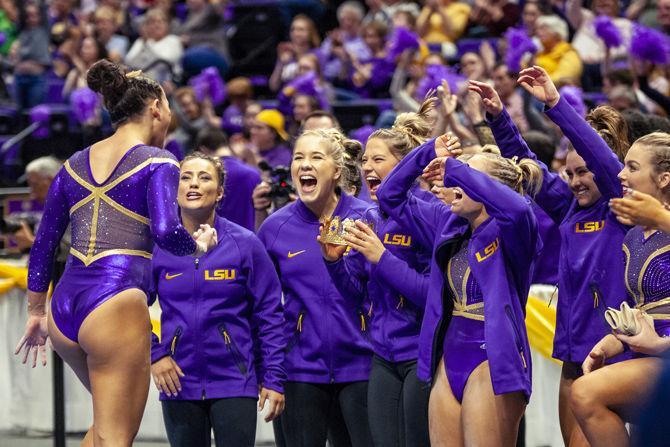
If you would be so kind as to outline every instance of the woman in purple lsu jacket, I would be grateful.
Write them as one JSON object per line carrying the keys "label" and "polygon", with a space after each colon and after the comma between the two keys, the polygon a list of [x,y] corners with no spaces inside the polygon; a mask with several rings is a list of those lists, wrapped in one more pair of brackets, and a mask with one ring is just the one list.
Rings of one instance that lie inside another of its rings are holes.
{"label": "woman in purple lsu jacket", "polygon": [[213,427],[216,446],[254,446],[256,430],[256,402],[260,393],[259,409],[269,400],[269,410],[265,421],[273,420],[283,410],[284,354],[283,315],[281,305],[281,287],[272,263],[263,246],[253,233],[216,214],[216,208],[224,193],[224,169],[220,160],[196,152],[181,161],[178,201],[184,226],[193,232],[206,225],[217,230],[218,244],[201,258],[177,257],[159,248],[155,248],[152,266],[153,301],[157,294],[161,308],[161,342],[154,336],[152,341],[151,370],[155,383],[161,394],[163,414],[169,441],[172,446],[210,446]]}
{"label": "woman in purple lsu jacket", "polygon": [[[213,230],[208,230],[202,240],[195,241],[179,221],[175,197],[178,170],[175,158],[162,148],[171,116],[166,96],[159,84],[137,72],[127,73],[123,67],[104,60],[92,66],[87,75],[88,86],[102,94],[105,106],[116,129],[113,135],[75,154],[67,160],[50,187],[43,219],[31,251],[28,276],[28,320],[25,334],[17,347],[17,353],[25,346],[23,363],[31,353],[34,367],[40,349],[43,364],[47,362],[44,346],[49,336],[56,351],[71,367],[93,398],[93,424],[81,445],[97,444],[113,439],[116,445],[131,445],[139,428],[148,393],[150,337],[146,327],[150,324],[146,301],[149,285],[150,260],[153,242],[177,255],[202,254],[213,241]],[[72,230],[72,244],[64,273],[54,290],[47,317],[46,296],[52,277],[54,254],[69,223]]]}
{"label": "woman in purple lsu jacket", "polygon": [[[627,129],[619,113],[608,107],[599,107],[589,114],[586,122],[559,94],[555,86],[542,68],[534,67],[521,72],[519,83],[546,105],[546,114],[559,127],[574,146],[568,153],[567,164],[568,184],[540,162],[543,173],[543,184],[534,201],[558,224],[561,237],[557,314],[553,356],[563,362],[559,393],[559,414],[563,438],[566,445],[584,445],[586,441],[570,409],[570,389],[574,380],[581,376],[581,365],[591,349],[610,330],[604,319],[604,311],[609,307],[617,308],[627,298],[621,279],[624,273],[621,259],[614,254],[618,253],[628,227],[618,222],[607,204],[610,199],[621,196],[621,185],[616,177],[622,166],[614,152],[626,151]],[[536,159],[505,111],[496,92],[486,84],[471,82],[471,89],[482,96],[493,134],[504,156]]]}
{"label": "woman in purple lsu jacket", "polygon": [[331,408],[339,402],[348,433],[331,432],[335,446],[351,444],[355,446],[367,447],[372,444],[368,423],[366,397],[372,355],[367,328],[366,309],[340,294],[327,272],[316,237],[319,233],[320,220],[329,216],[357,219],[362,217],[368,204],[348,195],[340,190],[345,149],[356,158],[361,149],[360,143],[347,139],[336,129],[307,130],[296,141],[291,168],[293,182],[297,189],[299,200],[278,210],[266,219],[258,233],[277,269],[284,293],[285,327],[288,342],[285,353],[286,359],[287,381],[285,385],[286,407],[281,419],[281,428],[288,447],[308,447],[325,445]]}
{"label": "woman in purple lsu jacket", "polygon": [[[419,239],[434,239],[427,302],[420,336],[418,374],[420,379],[433,382],[429,405],[430,445],[515,445],[519,423],[531,391],[530,353],[524,323],[524,310],[531,279],[533,260],[540,248],[537,224],[530,203],[519,194],[525,184],[531,190],[539,186],[541,172],[535,163],[527,160],[519,164],[492,154],[479,154],[467,159],[467,164],[452,158],[444,136],[418,147],[402,160],[383,182],[377,193],[381,209],[406,226],[412,228]],[[444,186],[454,188],[455,198],[450,208],[436,202],[422,202],[405,193],[426,168],[426,180],[440,179],[440,164],[444,172]]]}
{"label": "woman in purple lsu jacket", "polygon": [[[574,383],[571,396],[571,404],[580,426],[592,446],[626,447],[631,443],[624,423],[636,421],[636,415],[647,401],[654,390],[663,363],[660,357],[670,352],[670,248],[670,234],[639,226],[635,226],[627,233],[623,242],[625,272],[624,281],[627,292],[639,311],[635,316],[642,332],[634,336],[627,336],[616,333],[607,335],[594,346],[583,365],[584,375]],[[626,155],[624,167],[619,176],[623,187],[648,194],[666,204],[670,199],[670,134],[655,132],[642,137],[635,141]],[[609,365],[604,366],[605,360],[624,351],[624,343],[633,351],[633,358]],[[643,316],[642,311],[653,318],[654,325],[650,325]]]}
{"label": "woman in purple lsu jacket", "polygon": [[[368,388],[368,413],[374,446],[430,446],[428,434],[428,403],[429,389],[421,384],[416,375],[419,335],[427,291],[430,256],[430,246],[420,246],[408,231],[377,207],[366,210],[365,219],[372,224],[372,229],[359,221],[358,230],[345,237],[354,251],[344,257],[345,246],[322,244],[323,254],[331,277],[343,296],[358,303],[366,300],[371,303],[368,314],[371,318],[370,333],[374,354]],[[406,113],[399,116],[391,129],[378,130],[369,137],[363,157],[363,172],[373,201],[377,203],[376,192],[380,183],[412,148],[426,141],[433,129],[427,121],[427,114],[431,111],[434,99],[423,104],[418,113]],[[410,189],[411,194],[425,200],[436,200],[429,192],[421,189],[416,182]]]}

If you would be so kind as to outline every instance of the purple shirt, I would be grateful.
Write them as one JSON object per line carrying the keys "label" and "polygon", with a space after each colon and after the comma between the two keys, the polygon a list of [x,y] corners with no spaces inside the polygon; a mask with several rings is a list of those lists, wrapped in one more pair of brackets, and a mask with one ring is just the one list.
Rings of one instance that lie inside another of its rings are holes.
{"label": "purple shirt", "polygon": [[292,159],[292,150],[288,147],[282,144],[275,147],[265,151],[259,151],[259,155],[273,168],[280,166],[290,167]]}
{"label": "purple shirt", "polygon": [[261,182],[261,177],[258,171],[235,157],[228,156],[222,158],[226,174],[225,178],[224,197],[217,209],[217,214],[251,231],[255,231],[255,213],[252,196],[254,188]]}

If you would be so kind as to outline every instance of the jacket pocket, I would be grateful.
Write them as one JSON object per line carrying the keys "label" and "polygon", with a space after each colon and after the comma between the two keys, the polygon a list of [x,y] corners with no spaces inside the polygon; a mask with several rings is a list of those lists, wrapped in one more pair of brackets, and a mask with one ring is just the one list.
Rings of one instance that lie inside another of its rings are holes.
{"label": "jacket pocket", "polygon": [[515,337],[515,341],[517,349],[521,358],[524,369],[527,369],[527,363],[525,358],[524,349],[521,341],[522,339],[521,334],[516,323],[511,307],[512,306],[506,305],[505,310],[507,316],[513,329]]}
{"label": "jacket pocket", "polygon": [[219,327],[219,332],[223,338],[226,348],[231,354],[235,363],[239,370],[242,375],[246,376],[248,372],[248,369],[246,364],[246,360],[237,347],[229,332],[226,328],[224,324]]}
{"label": "jacket pocket", "polygon": [[296,325],[292,335],[287,344],[285,351],[285,353],[291,352],[299,340],[302,332],[304,322],[304,318],[306,314],[306,310],[301,310],[298,315],[298,317],[296,321]]}
{"label": "jacket pocket", "polygon": [[182,334],[182,329],[180,325],[179,327],[177,327],[171,341],[170,348],[171,356],[174,356],[179,342],[179,340]]}

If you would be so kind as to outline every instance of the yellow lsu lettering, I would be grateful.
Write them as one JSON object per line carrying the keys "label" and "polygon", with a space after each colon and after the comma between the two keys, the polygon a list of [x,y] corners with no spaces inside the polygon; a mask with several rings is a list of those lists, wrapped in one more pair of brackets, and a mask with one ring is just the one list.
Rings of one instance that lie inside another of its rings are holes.
{"label": "yellow lsu lettering", "polygon": [[483,255],[481,251],[476,253],[476,258],[478,262],[482,262],[492,256],[497,250],[499,246],[499,241],[497,238],[496,240],[484,248]]}
{"label": "yellow lsu lettering", "polygon": [[603,219],[602,221],[584,222],[577,222],[575,228],[575,233],[588,233],[595,232],[599,231],[603,229],[605,225],[605,221]]}
{"label": "yellow lsu lettering", "polygon": [[218,269],[213,271],[205,270],[205,280],[208,281],[234,280],[236,276],[236,269]]}
{"label": "yellow lsu lettering", "polygon": [[411,243],[411,236],[408,236],[400,234],[395,234],[391,235],[386,233],[384,237],[383,243],[389,245],[394,245],[410,247]]}

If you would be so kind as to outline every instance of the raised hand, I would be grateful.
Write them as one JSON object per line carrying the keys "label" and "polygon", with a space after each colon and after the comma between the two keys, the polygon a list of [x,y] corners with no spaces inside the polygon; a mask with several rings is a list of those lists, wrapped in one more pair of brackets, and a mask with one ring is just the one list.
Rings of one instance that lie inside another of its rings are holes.
{"label": "raised hand", "polygon": [[662,203],[650,195],[632,190],[624,197],[610,200],[610,207],[617,217],[617,220],[626,225],[639,225],[648,228],[659,228],[663,223],[663,219],[667,219],[668,212]]}
{"label": "raised hand", "polygon": [[438,157],[431,161],[431,162],[424,170],[422,176],[423,179],[430,184],[443,181],[445,174],[445,169],[446,161],[447,157]]}
{"label": "raised hand", "polygon": [[503,104],[496,90],[487,83],[473,80],[469,80],[468,91],[478,94],[482,101],[482,103],[486,112],[495,117],[502,113],[503,109]]}
{"label": "raised hand", "polygon": [[560,95],[555,85],[545,70],[536,65],[520,71],[517,83],[537,99],[545,104],[550,108],[555,106],[560,99]]}
{"label": "raised hand", "polygon": [[437,157],[456,157],[462,154],[460,139],[449,131],[435,140],[435,151]]}
{"label": "raised hand", "polygon": [[218,241],[217,233],[215,228],[213,228],[206,224],[200,225],[200,227],[193,235],[197,245],[196,256],[202,255],[217,245]]}
{"label": "raised hand", "polygon": [[444,113],[447,117],[454,113],[457,107],[458,103],[458,97],[450,91],[449,85],[447,81],[443,79],[440,86],[437,89],[437,95],[440,100],[442,107]]}

